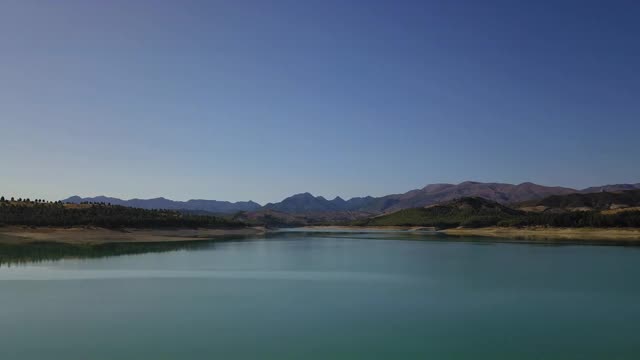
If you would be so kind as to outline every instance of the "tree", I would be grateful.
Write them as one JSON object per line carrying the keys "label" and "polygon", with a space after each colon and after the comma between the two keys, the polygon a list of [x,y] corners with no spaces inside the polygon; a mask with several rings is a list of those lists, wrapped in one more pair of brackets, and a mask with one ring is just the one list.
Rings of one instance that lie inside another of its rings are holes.
{"label": "tree", "polygon": [[5,200],[4,196],[1,196],[0,198],[0,202],[5,202]]}

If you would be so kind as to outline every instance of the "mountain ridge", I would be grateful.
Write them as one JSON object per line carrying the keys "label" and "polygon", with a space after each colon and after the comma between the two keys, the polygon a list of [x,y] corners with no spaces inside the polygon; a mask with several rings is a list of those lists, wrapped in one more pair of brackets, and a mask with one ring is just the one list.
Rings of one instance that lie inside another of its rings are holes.
{"label": "mountain ridge", "polygon": [[117,198],[104,196],[88,197],[82,197],[75,195],[61,201],[68,203],[94,202],[101,203],[109,203],[113,205],[118,205],[146,209],[159,209],[178,210],[201,211],[216,213],[232,213],[240,211],[255,211],[260,209],[261,205],[252,201],[243,201],[235,202],[212,200],[196,199],[192,199],[185,201],[176,201],[160,197],[149,199],[140,199],[136,198],[125,200]]}
{"label": "mountain ridge", "polygon": [[263,206],[253,201],[244,201],[236,202],[196,199],[185,201],[175,201],[160,197],[152,199],[135,199],[124,200],[112,197],[102,196],[82,198],[76,195],[61,201],[74,203],[85,202],[103,202],[119,205],[149,209],[157,208],[175,210],[203,211],[217,213],[232,213],[242,211],[249,212],[266,210],[293,214],[297,213],[354,212],[381,214],[409,208],[423,207],[465,197],[478,197],[504,204],[520,203],[544,198],[553,195],[566,195],[576,193],[590,193],[604,191],[616,191],[640,189],[640,183],[632,184],[616,184],[590,187],[583,189],[577,189],[555,186],[546,186],[528,182],[513,184],[493,182],[489,183],[473,181],[466,181],[458,184],[436,183],[402,193],[376,197],[368,196],[351,198],[347,200],[337,196],[330,201],[322,196],[315,196],[308,192],[295,194],[275,203],[268,203]]}
{"label": "mountain ridge", "polygon": [[429,206],[404,209],[354,221],[352,225],[363,226],[382,226],[429,227],[441,229],[454,228],[476,228],[499,227],[503,228],[542,227],[571,228],[632,228],[640,226],[640,189],[615,192],[575,193],[564,195],[552,195],[539,200],[534,200],[520,204],[503,205],[497,202],[479,197],[465,197]]}

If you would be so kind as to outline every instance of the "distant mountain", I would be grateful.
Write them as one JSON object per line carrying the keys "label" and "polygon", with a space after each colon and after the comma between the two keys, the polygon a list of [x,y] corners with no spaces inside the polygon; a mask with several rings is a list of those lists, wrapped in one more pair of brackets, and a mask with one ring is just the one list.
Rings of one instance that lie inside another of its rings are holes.
{"label": "distant mountain", "polygon": [[543,186],[527,182],[518,185],[499,183],[485,183],[468,181],[456,185],[452,184],[436,184],[428,185],[421,189],[413,190],[403,194],[389,195],[376,199],[360,210],[375,212],[389,212],[409,208],[422,207],[452,200],[463,197],[478,197],[504,204],[542,198],[551,195],[558,195],[574,193],[578,190],[568,188]]}
{"label": "distant mountain", "polygon": [[406,193],[389,195],[377,198],[373,197],[353,198],[347,201],[340,198],[328,200],[322,197],[316,197],[308,193],[294,195],[278,203],[265,205],[265,208],[288,213],[297,213],[327,211],[357,211],[373,213],[384,213],[409,208],[422,207],[452,200],[463,197],[480,197],[501,203],[513,203],[542,198],[551,195],[558,195],[574,193],[579,190],[560,187],[551,187],[527,183],[517,185],[498,183],[484,183],[467,181],[459,184],[436,184],[428,185],[421,189],[412,190]]}
{"label": "distant mountain", "polygon": [[339,197],[337,197],[332,200],[328,200],[321,196],[314,196],[308,192],[291,196],[278,203],[269,203],[264,206],[264,210],[272,210],[280,212],[291,213],[331,212],[355,210],[366,205],[371,201],[372,197],[358,198],[353,198],[347,201]]}
{"label": "distant mountain", "polygon": [[199,200],[177,201],[170,200],[162,197],[150,199],[136,199],[124,200],[116,198],[103,196],[82,198],[78,196],[73,196],[61,201],[68,203],[95,202],[101,202],[131,207],[147,209],[161,209],[178,210],[201,211],[215,213],[231,213],[239,211],[255,211],[260,209],[261,205],[252,201],[242,202],[234,202],[210,200]]}
{"label": "distant mountain", "polygon": [[269,203],[264,206],[265,209],[288,213],[298,213],[324,211],[336,211],[344,205],[339,200],[335,202],[328,200],[321,196],[316,197],[307,192],[294,195],[286,198],[282,201],[278,203]]}
{"label": "distant mountain", "polygon": [[[318,217],[320,213],[332,213],[332,217],[337,216],[352,217],[353,213],[366,214],[379,214],[392,212],[403,209],[424,207],[466,197],[479,197],[502,204],[515,204],[544,198],[554,195],[564,195],[578,193],[594,193],[604,191],[608,192],[625,190],[640,189],[640,184],[620,184],[586,188],[581,190],[563,187],[545,186],[527,182],[516,185],[503,183],[487,183],[467,181],[459,184],[433,184],[401,194],[395,194],[378,197],[358,197],[345,200],[339,197],[329,200],[321,196],[315,196],[307,192],[294,195],[276,203],[268,203],[263,207],[253,201],[232,203],[224,201],[206,200],[173,201],[165,198],[124,200],[102,196],[90,198],[71,197],[62,201],[76,203],[85,201],[102,202],[126,206],[153,209],[186,210],[196,212],[231,213],[239,211],[273,211],[277,213],[300,214],[313,214]],[[337,214],[345,211],[352,214]]]}

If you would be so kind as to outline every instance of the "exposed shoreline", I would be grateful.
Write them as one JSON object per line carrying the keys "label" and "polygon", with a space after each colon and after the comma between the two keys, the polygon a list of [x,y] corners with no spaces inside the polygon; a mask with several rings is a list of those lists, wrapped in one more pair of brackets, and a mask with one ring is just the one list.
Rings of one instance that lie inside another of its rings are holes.
{"label": "exposed shoreline", "polygon": [[504,227],[470,228],[457,228],[438,230],[426,227],[404,226],[311,226],[305,227],[315,231],[322,230],[377,231],[424,231],[435,232],[453,236],[477,236],[499,238],[509,238],[539,240],[546,240],[553,239],[558,240],[611,241],[640,243],[640,228],[561,228],[539,227],[516,228]]}
{"label": "exposed shoreline", "polygon": [[[110,229],[94,227],[72,227],[68,228],[54,227],[41,227],[9,226],[0,228],[0,243],[7,244],[23,244],[35,242],[55,242],[71,244],[137,243],[154,242],[175,242],[186,241],[211,240],[222,237],[237,237],[260,236],[266,234],[268,230],[263,227],[255,227],[228,229],[210,229],[206,228],[188,229]],[[393,226],[366,227],[360,226],[310,226],[302,228],[314,231],[395,231],[428,232],[439,233],[456,237],[477,236],[491,238],[509,238],[533,240],[569,240],[591,242],[596,241],[609,242],[624,242],[640,244],[640,228],[555,228],[539,227],[517,228],[498,227],[478,228],[458,228],[439,230],[427,227]]]}
{"label": "exposed shoreline", "polygon": [[364,231],[383,231],[387,230],[396,231],[436,231],[436,229],[432,227],[414,226],[362,226],[340,225],[333,226],[329,225],[324,226],[305,226],[300,228],[306,229],[317,230],[347,230],[351,231],[355,230]]}
{"label": "exposed shoreline", "polygon": [[460,228],[441,230],[440,232],[450,235],[459,236],[477,236],[499,238],[512,238],[536,240],[566,240],[603,241],[636,243],[640,244],[640,229],[636,228],[554,228],[538,227],[516,228],[487,227],[489,228],[465,229]]}
{"label": "exposed shoreline", "polygon": [[72,227],[68,228],[52,227],[37,227],[9,226],[0,228],[0,243],[9,244],[23,244],[33,242],[55,242],[71,244],[93,244],[116,243],[173,242],[186,241],[209,240],[225,236],[255,236],[264,234],[267,229],[260,227],[237,228],[231,229],[210,229],[206,228],[188,229],[110,229],[94,227]]}

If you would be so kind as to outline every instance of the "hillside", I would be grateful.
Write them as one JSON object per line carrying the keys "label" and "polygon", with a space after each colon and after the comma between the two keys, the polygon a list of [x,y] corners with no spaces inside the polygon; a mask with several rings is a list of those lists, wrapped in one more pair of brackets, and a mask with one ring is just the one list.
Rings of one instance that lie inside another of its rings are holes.
{"label": "hillside", "polygon": [[[640,191],[626,191],[618,193],[571,194],[562,196],[551,196],[518,209],[514,209],[492,201],[477,197],[468,197],[455,200],[438,205],[401,210],[387,214],[355,222],[354,224],[364,226],[420,226],[442,228],[449,228],[460,227],[472,228],[496,226],[511,227],[539,226],[552,227],[640,227]],[[546,210],[534,211],[525,211],[521,210],[543,206],[547,206]]]}
{"label": "hillside", "polygon": [[397,195],[390,195],[376,199],[360,210],[375,212],[388,212],[408,208],[421,207],[448,201],[463,197],[478,197],[504,204],[542,198],[550,195],[573,193],[577,190],[560,187],[550,187],[528,183],[524,183],[517,185],[498,183],[484,183],[467,181],[456,185],[450,184],[432,184],[420,189]]}
{"label": "hillside", "polygon": [[328,211],[336,211],[343,210],[345,206],[345,201],[338,197],[330,201],[321,196],[316,197],[307,192],[291,196],[278,203],[269,203],[264,206],[264,210],[272,210],[280,212],[293,213],[321,212]]}
{"label": "hillside", "polygon": [[552,211],[556,212],[567,211],[590,211],[617,210],[640,207],[640,190],[625,190],[627,191],[605,192],[600,192],[584,194],[580,193],[570,194],[562,196],[550,196],[540,200],[534,200],[518,204],[517,207],[524,210],[539,212],[547,212]]}
{"label": "hillside", "polygon": [[640,190],[640,182],[635,184],[615,184],[599,186],[591,187],[580,190],[581,193],[610,192],[615,192],[629,190]]}
{"label": "hillside", "polygon": [[473,227],[490,226],[502,220],[509,219],[522,215],[522,212],[507,207],[496,202],[477,197],[465,197],[441,204],[424,207],[399,210],[392,213],[375,217],[358,222],[357,225],[372,226],[419,226],[443,228],[447,228],[461,226]]}
{"label": "hillside", "polygon": [[353,198],[346,201],[338,197],[333,200],[327,200],[320,196],[316,197],[309,193],[299,194],[289,197],[278,203],[267,204],[264,208],[283,212],[292,213],[350,211],[356,211],[377,214],[410,208],[421,207],[440,203],[463,197],[479,197],[505,204],[543,198],[550,195],[575,193],[579,190],[560,187],[550,187],[528,183],[524,183],[517,185],[498,183],[484,183],[467,181],[459,184],[436,184],[428,185],[421,189],[412,190],[402,194],[396,194],[379,197],[367,197]]}
{"label": "hillside", "polygon": [[239,211],[254,211],[261,208],[260,204],[250,201],[242,202],[234,202],[211,200],[204,200],[194,199],[186,201],[176,201],[167,199],[162,197],[150,199],[137,199],[123,200],[118,198],[102,196],[94,197],[85,197],[73,196],[61,201],[65,203],[101,203],[131,207],[143,209],[157,209],[178,210],[201,211],[213,213],[233,213]]}
{"label": "hillside", "polygon": [[256,226],[264,226],[272,228],[283,227],[281,228],[320,225],[325,225],[348,224],[356,220],[366,218],[373,214],[368,213],[345,211],[339,211],[331,212],[327,211],[300,213],[290,213],[267,209],[254,212],[244,212],[233,215],[232,219]]}
{"label": "hillside", "polygon": [[77,226],[92,226],[110,228],[121,228],[125,227],[138,228],[193,228],[197,227],[222,228],[245,227],[243,223],[213,216],[189,215],[174,211],[166,210],[153,210],[128,207],[117,205],[95,204],[72,204],[25,201],[0,201],[0,226],[13,225],[36,226],[56,226],[60,227]]}

